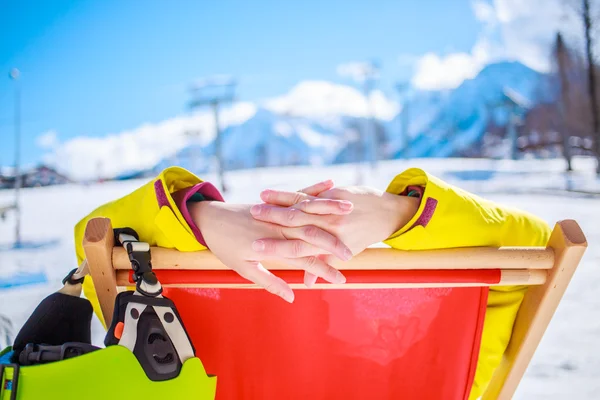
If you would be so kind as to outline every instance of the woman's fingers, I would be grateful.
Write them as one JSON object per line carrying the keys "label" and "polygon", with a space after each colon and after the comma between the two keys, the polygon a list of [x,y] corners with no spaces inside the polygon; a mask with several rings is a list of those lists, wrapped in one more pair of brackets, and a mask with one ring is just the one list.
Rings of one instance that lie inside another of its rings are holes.
{"label": "woman's fingers", "polygon": [[248,261],[243,263],[240,267],[233,268],[239,275],[263,288],[269,292],[278,296],[291,304],[294,300],[294,294],[290,286],[282,279],[274,275],[269,271],[263,267],[260,263]]}
{"label": "woman's fingers", "polygon": [[[349,260],[352,256],[352,251],[334,236],[316,226],[306,226],[311,219],[309,215],[342,215],[349,214],[353,208],[353,203],[346,201],[315,198],[320,194],[326,192],[334,187],[333,180],[327,180],[310,186],[297,192],[266,190],[261,193],[261,199],[268,204],[285,207],[295,206],[301,213],[278,207],[270,207],[266,205],[256,205],[250,210],[255,219],[290,227],[285,229],[284,233],[288,240],[261,239],[253,243],[254,250],[268,257],[286,258],[288,263],[305,270],[304,281],[307,287],[313,286],[319,276],[330,282],[337,283],[345,283],[345,276],[327,263],[329,257],[322,254],[324,250],[343,260]],[[313,252],[310,256],[302,257],[300,255]],[[315,249],[320,249],[320,253],[314,253]]]}
{"label": "woman's fingers", "polygon": [[251,206],[250,212],[254,219],[283,226],[294,227],[307,225],[311,225],[320,216],[316,216],[305,213],[295,208],[281,207],[265,204]]}
{"label": "woman's fingers", "polygon": [[[282,207],[265,204],[253,205],[250,211],[254,219],[282,226],[287,227],[297,227],[309,225],[314,225],[326,229],[330,227],[331,222],[331,218],[341,218],[337,216],[319,215],[304,212],[294,207]],[[325,205],[325,207],[331,207],[331,205]],[[318,206],[322,209],[323,205]]]}
{"label": "woman's fingers", "polygon": [[252,248],[260,260],[278,258],[301,258],[321,254],[325,251],[302,240],[290,239],[276,239],[266,238],[264,239],[255,240],[252,244]]}
{"label": "woman's fingers", "polygon": [[304,278],[304,282],[307,287],[310,288],[315,284],[318,277],[315,275],[309,272],[305,271]]}
{"label": "woman's fingers", "polygon": [[313,199],[320,194],[334,188],[334,182],[331,180],[327,180],[300,190],[296,192],[272,190],[269,189],[262,191],[260,197],[266,203],[283,206],[290,206],[305,200]]}
{"label": "woman's fingers", "polygon": [[[328,232],[313,225],[311,225],[293,228],[283,228],[282,233],[288,239],[297,239],[321,250],[318,254],[330,253],[343,261],[347,261],[351,259],[353,255],[352,251],[340,240],[335,236]],[[291,258],[288,256],[281,256],[284,258]]]}
{"label": "woman's fingers", "polygon": [[[344,200],[337,200],[322,198],[315,198],[299,192],[273,192],[275,197],[261,194],[261,199],[272,206],[287,207],[291,206],[294,208],[310,214],[324,214],[343,215],[351,213],[353,209],[353,205],[350,201]],[[264,205],[254,205],[251,210],[251,214],[260,214]],[[266,198],[273,198],[273,201],[267,201]],[[283,198],[277,196],[283,193]],[[289,206],[286,205],[291,202],[294,202]]]}
{"label": "woman's fingers", "polygon": [[301,201],[313,199],[316,197],[300,192],[294,192],[274,190],[267,189],[261,192],[260,196],[262,201],[266,203],[286,207],[291,206],[300,203]]}
{"label": "woman's fingers", "polygon": [[326,214],[343,215],[351,213],[353,209],[353,205],[351,202],[344,200],[318,199],[313,199],[309,200],[304,200],[292,207],[310,214]]}
{"label": "woman's fingers", "polygon": [[334,182],[331,180],[328,180],[312,185],[299,191],[300,192],[304,193],[311,196],[316,196],[320,194],[320,193],[328,190],[334,187]]}
{"label": "woman's fingers", "polygon": [[291,265],[310,273],[331,283],[340,284],[347,282],[343,274],[320,259],[316,256],[309,256],[311,257],[289,259],[285,262],[290,265]]}

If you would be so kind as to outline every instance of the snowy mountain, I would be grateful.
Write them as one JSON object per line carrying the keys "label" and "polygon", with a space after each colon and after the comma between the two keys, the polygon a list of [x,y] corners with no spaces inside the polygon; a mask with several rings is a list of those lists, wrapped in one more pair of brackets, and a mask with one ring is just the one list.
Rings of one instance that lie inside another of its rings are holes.
{"label": "snowy mountain", "polygon": [[[503,127],[508,121],[509,113],[506,103],[509,99],[517,97],[527,104],[534,104],[548,100],[550,96],[542,90],[543,75],[517,62],[503,62],[486,66],[475,78],[465,81],[455,89],[447,91],[420,91],[413,94],[406,109],[408,114],[408,136],[401,132],[404,117],[397,104],[379,91],[372,93],[368,102],[364,95],[352,87],[317,81],[301,82],[286,95],[266,101],[243,119],[222,128],[222,145],[225,168],[229,170],[270,166],[344,163],[356,161],[363,154],[372,157],[376,146],[380,158],[448,157],[481,152],[482,140],[488,125],[492,122]],[[193,143],[158,164],[155,169],[174,164],[181,165],[196,172],[205,172],[211,169],[214,144],[214,139],[208,143]],[[361,134],[366,131],[374,133],[375,140],[362,143]],[[367,118],[369,107],[375,118],[373,125]]]}
{"label": "snowy mountain", "polygon": [[[420,92],[415,95],[409,106],[409,139],[399,138],[391,143],[395,159],[402,156],[411,157],[440,157],[457,156],[474,147],[481,147],[481,140],[489,123],[494,122],[500,126],[506,125],[508,118],[508,108],[502,106],[507,100],[506,92],[516,94],[530,105],[549,100],[550,94],[545,92],[542,83],[543,75],[517,62],[503,62],[486,66],[475,78],[467,80],[454,90],[446,92]],[[398,115],[393,124],[399,126],[402,115]],[[401,145],[408,142],[406,146]]]}
{"label": "snowy mountain", "polygon": [[223,155],[227,169],[240,169],[252,167],[259,167],[289,165],[324,164],[328,162],[335,153],[338,146],[338,141],[333,130],[329,129],[321,124],[303,117],[284,116],[265,109],[259,109],[255,115],[244,123],[236,126],[230,127],[223,132]]}
{"label": "snowy mountain", "polygon": [[[284,95],[255,102],[237,102],[220,110],[219,117],[226,169],[234,169],[271,166],[315,164],[332,164],[371,160],[376,156],[382,159],[425,157],[471,156],[492,155],[502,157],[510,147],[503,136],[510,112],[506,103],[511,99],[533,106],[552,98],[541,83],[549,81],[546,77],[517,62],[503,62],[487,66],[476,76],[450,91],[414,91],[401,107],[394,98],[377,89],[367,96],[357,88],[325,81],[302,81]],[[44,149],[43,162],[75,180],[83,181],[114,178],[127,179],[154,174],[156,170],[169,165],[178,164],[198,173],[214,170],[214,152],[215,128],[212,110],[204,109],[197,112],[185,113],[154,123],[148,123],[104,136],[77,136],[60,142],[52,131],[43,134],[55,138]],[[405,122],[409,128],[404,132]]]}
{"label": "snowy mountain", "polygon": [[[224,167],[229,170],[272,166],[322,164],[328,164],[337,153],[339,145],[339,139],[336,135],[336,127],[341,125],[338,120],[327,124],[298,116],[288,116],[276,113],[265,108],[257,108],[255,114],[242,123],[226,127],[222,132],[222,151],[224,162]],[[211,156],[214,152],[216,142],[212,141],[207,145],[193,144],[181,150],[173,157],[168,158],[162,161],[156,166],[155,171],[170,165],[179,165],[196,172],[204,172],[211,169]]]}

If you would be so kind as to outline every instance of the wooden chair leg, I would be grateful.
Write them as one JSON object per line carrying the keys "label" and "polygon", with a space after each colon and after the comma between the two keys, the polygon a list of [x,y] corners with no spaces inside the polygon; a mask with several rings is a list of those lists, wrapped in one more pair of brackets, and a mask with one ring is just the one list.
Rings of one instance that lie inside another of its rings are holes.
{"label": "wooden chair leg", "polygon": [[586,238],[576,221],[570,220],[564,220],[556,224],[549,241],[548,246],[554,249],[555,255],[555,260],[553,268],[548,273],[547,279],[544,285],[530,287],[527,291],[516,318],[510,342],[500,365],[495,372],[491,382],[483,396],[483,400],[511,400],[522,377],[576,269],[587,247]]}
{"label": "wooden chair leg", "polygon": [[83,245],[84,250],[89,269],[101,309],[103,319],[106,327],[110,326],[112,319],[114,307],[114,302],[117,295],[116,276],[112,263],[112,256],[114,244],[114,237],[110,219],[106,218],[95,218],[90,220],[87,224],[84,236]]}

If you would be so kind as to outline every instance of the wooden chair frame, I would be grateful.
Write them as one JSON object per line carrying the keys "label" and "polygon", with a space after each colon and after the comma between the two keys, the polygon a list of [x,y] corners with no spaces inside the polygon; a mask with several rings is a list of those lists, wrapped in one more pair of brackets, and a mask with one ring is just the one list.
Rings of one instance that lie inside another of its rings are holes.
{"label": "wooden chair frame", "polygon": [[[483,396],[484,400],[498,399],[505,400],[511,399],[587,247],[586,238],[576,221],[564,220],[556,224],[546,248],[467,248],[420,251],[403,251],[391,249],[368,249],[347,262],[336,266],[343,270],[472,270],[500,269],[502,279],[495,285],[530,285],[516,317],[510,342],[501,362]],[[114,246],[113,232],[110,220],[105,218],[94,218],[87,223],[83,245],[88,265],[106,324],[110,324],[113,313],[114,301],[119,289],[131,285],[129,279],[130,263],[124,248]],[[223,270],[227,269],[211,252],[179,252],[175,250],[152,247],[153,269],[200,270]],[[489,282],[443,283],[439,282],[378,284],[358,283],[340,285],[318,284],[314,288],[348,289],[367,288],[490,286]],[[239,284],[200,284],[195,287],[218,287],[257,288],[252,283]],[[291,269],[285,264],[265,263],[266,268],[276,270]],[[308,289],[303,285],[297,284],[291,287]]]}

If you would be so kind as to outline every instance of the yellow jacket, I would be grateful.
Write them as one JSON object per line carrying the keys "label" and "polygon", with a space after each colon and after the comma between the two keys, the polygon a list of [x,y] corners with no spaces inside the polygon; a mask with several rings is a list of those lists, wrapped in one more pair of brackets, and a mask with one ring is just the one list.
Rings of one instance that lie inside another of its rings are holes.
{"label": "yellow jacket", "polygon": [[[416,250],[481,246],[545,246],[549,238],[550,228],[543,220],[521,211],[501,206],[455,187],[419,169],[409,169],[394,178],[386,190],[391,193],[400,194],[409,186],[421,186],[425,188],[419,209],[411,221],[385,241],[391,247],[404,250]],[[79,264],[84,258],[82,242],[85,227],[89,219],[100,216],[110,218],[114,227],[131,227],[137,231],[141,239],[155,246],[174,248],[180,251],[197,251],[207,249],[197,241],[190,228],[171,197],[172,193],[203,181],[180,167],[172,167],[165,170],[156,178],[127,196],[101,206],[78,223],[75,228],[76,251]],[[509,342],[514,321],[525,291],[526,287],[495,287],[490,290],[482,337],[480,353],[470,399],[476,399],[483,393]],[[99,307],[91,279],[85,279],[84,292],[98,313]],[[424,213],[428,214],[427,222],[422,224]]]}

